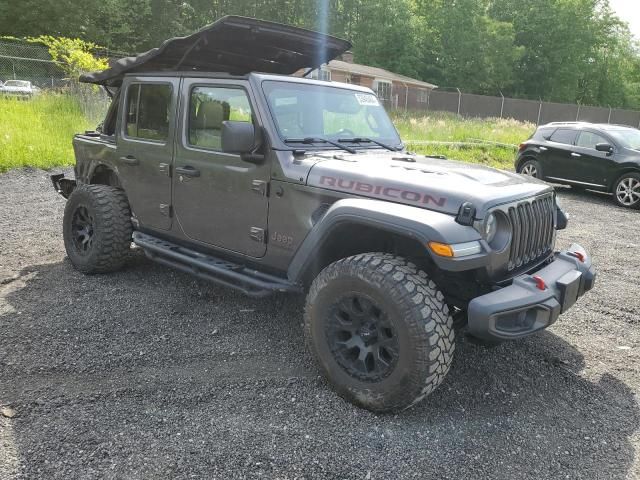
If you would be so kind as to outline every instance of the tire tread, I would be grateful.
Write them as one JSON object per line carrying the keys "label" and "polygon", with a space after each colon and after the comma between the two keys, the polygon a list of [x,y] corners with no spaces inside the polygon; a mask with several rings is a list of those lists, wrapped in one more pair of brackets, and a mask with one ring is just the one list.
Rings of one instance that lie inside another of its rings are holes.
{"label": "tire tread", "polygon": [[411,375],[411,380],[404,392],[392,392],[385,398],[378,399],[374,406],[364,403],[348,392],[337,390],[340,394],[367,408],[378,411],[393,411],[411,407],[433,392],[443,380],[450,368],[455,348],[453,321],[443,295],[427,274],[405,258],[391,254],[378,252],[360,254],[339,260],[326,267],[316,278],[310,287],[305,310],[305,333],[310,349],[318,361],[311,337],[311,308],[321,289],[334,279],[346,275],[359,278],[373,284],[378,288],[389,291],[393,300],[405,314],[405,320],[410,335],[415,337],[425,345],[418,352],[417,367]]}
{"label": "tire tread", "polygon": [[89,261],[85,262],[74,261],[75,256],[68,251],[74,248],[65,234],[65,246],[75,268],[84,273],[105,273],[119,270],[124,264],[127,258],[130,247],[132,234],[131,212],[125,192],[120,188],[99,184],[80,184],[74,191],[68,201],[65,210],[65,223],[70,222],[76,203],[85,197],[84,200],[91,204],[94,217],[99,225],[99,238],[94,239],[95,255],[90,256]]}

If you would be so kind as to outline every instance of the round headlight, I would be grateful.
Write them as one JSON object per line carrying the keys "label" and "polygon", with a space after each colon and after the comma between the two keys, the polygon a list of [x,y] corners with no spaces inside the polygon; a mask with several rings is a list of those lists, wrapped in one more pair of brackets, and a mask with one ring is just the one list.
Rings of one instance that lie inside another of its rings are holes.
{"label": "round headlight", "polygon": [[498,224],[496,216],[494,213],[489,214],[484,223],[483,234],[484,238],[488,243],[492,243],[496,235],[498,228]]}

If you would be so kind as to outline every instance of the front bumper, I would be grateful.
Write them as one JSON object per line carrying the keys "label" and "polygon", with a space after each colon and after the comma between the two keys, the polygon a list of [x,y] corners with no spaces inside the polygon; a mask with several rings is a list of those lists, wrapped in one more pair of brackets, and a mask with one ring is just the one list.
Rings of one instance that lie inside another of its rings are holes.
{"label": "front bumper", "polygon": [[572,306],[578,298],[593,287],[596,275],[591,259],[581,245],[573,244],[567,249],[555,254],[555,258],[549,265],[534,273],[522,275],[514,279],[511,285],[474,299],[468,305],[468,321],[469,331],[473,336],[490,341],[499,341],[524,337],[552,325],[558,317]]}

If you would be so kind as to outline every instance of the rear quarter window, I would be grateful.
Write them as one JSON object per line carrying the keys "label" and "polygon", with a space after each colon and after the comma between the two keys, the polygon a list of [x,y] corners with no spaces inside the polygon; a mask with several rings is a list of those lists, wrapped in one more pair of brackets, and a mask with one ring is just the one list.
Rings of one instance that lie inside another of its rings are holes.
{"label": "rear quarter window", "polygon": [[550,141],[558,143],[567,144],[572,145],[576,137],[577,132],[575,130],[567,129],[558,129],[550,136]]}
{"label": "rear quarter window", "polygon": [[532,136],[532,139],[541,141],[548,140],[555,128],[551,128],[547,127],[547,128],[543,127],[536,130]]}

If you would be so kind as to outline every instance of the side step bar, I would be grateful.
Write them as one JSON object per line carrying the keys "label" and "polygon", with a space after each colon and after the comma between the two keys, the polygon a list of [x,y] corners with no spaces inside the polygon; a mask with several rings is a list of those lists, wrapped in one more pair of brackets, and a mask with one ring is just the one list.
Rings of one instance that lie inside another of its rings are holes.
{"label": "side step bar", "polygon": [[162,264],[170,266],[202,278],[240,291],[247,295],[254,297],[264,297],[277,292],[291,292],[298,293],[302,291],[301,287],[290,282],[286,279],[264,273],[224,260],[192,250],[150,235],[135,231],[133,235],[133,242],[144,250],[147,257]]}

